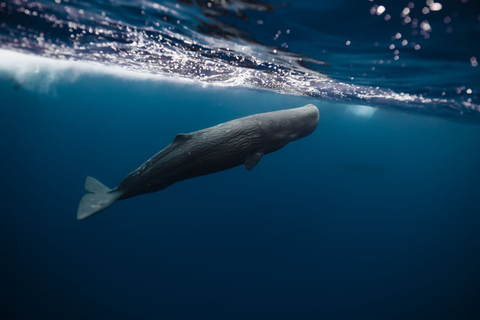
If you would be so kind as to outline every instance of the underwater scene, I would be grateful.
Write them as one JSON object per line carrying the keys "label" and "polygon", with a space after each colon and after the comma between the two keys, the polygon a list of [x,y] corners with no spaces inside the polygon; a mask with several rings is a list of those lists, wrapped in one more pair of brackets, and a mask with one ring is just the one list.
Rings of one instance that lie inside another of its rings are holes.
{"label": "underwater scene", "polygon": [[2,179],[0,237],[0,319],[480,319],[480,66],[480,4],[474,0],[339,0],[335,1],[179,0],[153,1],[141,0],[0,0],[0,134]]}

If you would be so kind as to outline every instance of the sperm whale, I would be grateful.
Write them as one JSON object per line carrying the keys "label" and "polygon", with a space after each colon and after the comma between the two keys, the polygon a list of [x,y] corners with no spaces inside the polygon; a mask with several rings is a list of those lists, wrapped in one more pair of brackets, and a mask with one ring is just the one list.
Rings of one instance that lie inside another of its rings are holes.
{"label": "sperm whale", "polygon": [[290,142],[300,139],[309,135],[315,130],[319,121],[319,112],[316,106],[309,104],[303,107],[257,114],[229,121],[209,128],[186,134],[178,134],[170,144],[124,178],[116,188],[110,189],[97,180],[91,177],[86,178],[85,188],[88,192],[81,200],[78,208],[77,219],[82,220],[110,207],[114,202],[140,195],[159,191],[177,182],[184,180],[225,170],[244,164],[247,170],[252,170],[264,155],[279,150]]}

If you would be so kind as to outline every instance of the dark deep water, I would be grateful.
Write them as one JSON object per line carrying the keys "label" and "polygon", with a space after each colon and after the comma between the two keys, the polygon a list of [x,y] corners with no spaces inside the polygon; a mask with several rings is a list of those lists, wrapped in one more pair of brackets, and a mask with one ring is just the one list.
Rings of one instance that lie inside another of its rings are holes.
{"label": "dark deep water", "polygon": [[[423,14],[424,1],[416,1],[408,17],[428,20],[432,29],[403,25],[399,14],[410,2],[349,1],[313,4],[309,2],[209,1],[22,1],[0,1],[0,139],[1,189],[0,252],[0,319],[460,319],[480,319],[480,197],[479,54],[480,12],[473,1],[441,1],[443,10]],[[303,106],[310,102],[320,109],[320,121],[315,133],[263,158],[251,172],[242,167],[174,184],[163,191],[122,201],[83,222],[75,218],[87,174],[111,187],[180,134],[256,113]],[[368,11],[383,4],[387,11],[378,15]],[[16,52],[52,58],[38,60]],[[396,61],[391,45],[400,50]],[[401,31],[401,39],[390,39]]]}
{"label": "dark deep water", "polygon": [[175,184],[161,192],[125,200],[83,222],[75,219],[85,177],[90,174],[111,187],[166,144],[179,132],[188,132],[253,113],[303,105],[313,100],[242,89],[201,88],[195,85],[137,82],[92,75],[73,84],[57,84],[55,95],[13,90],[7,79],[1,82],[2,187],[3,218],[0,224],[2,311],[6,319],[221,319],[268,318],[301,319],[317,318],[336,319],[474,319],[478,312],[479,284],[480,172],[478,168],[480,127],[396,112],[378,111],[370,118],[356,116],[341,105],[315,101],[322,116],[314,134],[264,158],[251,173],[243,167]]}

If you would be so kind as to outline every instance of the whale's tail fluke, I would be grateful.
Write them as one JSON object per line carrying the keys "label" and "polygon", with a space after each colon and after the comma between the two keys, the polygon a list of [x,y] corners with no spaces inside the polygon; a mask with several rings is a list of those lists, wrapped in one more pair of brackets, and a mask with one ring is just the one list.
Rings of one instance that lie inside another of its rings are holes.
{"label": "whale's tail fluke", "polygon": [[77,219],[80,220],[87,218],[94,214],[104,210],[111,206],[121,195],[121,192],[113,191],[94,178],[88,176],[85,185],[85,189],[91,193],[86,194],[81,200],[78,209],[77,215]]}

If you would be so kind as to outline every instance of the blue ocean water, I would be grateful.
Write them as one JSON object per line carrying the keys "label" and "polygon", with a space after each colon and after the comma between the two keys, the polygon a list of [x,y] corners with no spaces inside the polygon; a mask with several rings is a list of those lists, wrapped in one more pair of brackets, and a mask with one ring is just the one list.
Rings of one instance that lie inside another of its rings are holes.
{"label": "blue ocean water", "polygon": [[[2,218],[0,225],[1,319],[477,319],[480,314],[480,249],[479,88],[478,65],[479,12],[473,1],[441,1],[441,10],[431,2],[340,1],[336,2],[178,1],[0,1],[0,140],[2,148]],[[315,133],[263,158],[251,173],[241,167],[175,184],[160,192],[125,200],[83,222],[75,219],[87,174],[111,187],[183,132],[191,132],[247,115],[302,106],[310,102],[320,109],[320,121]]]}

